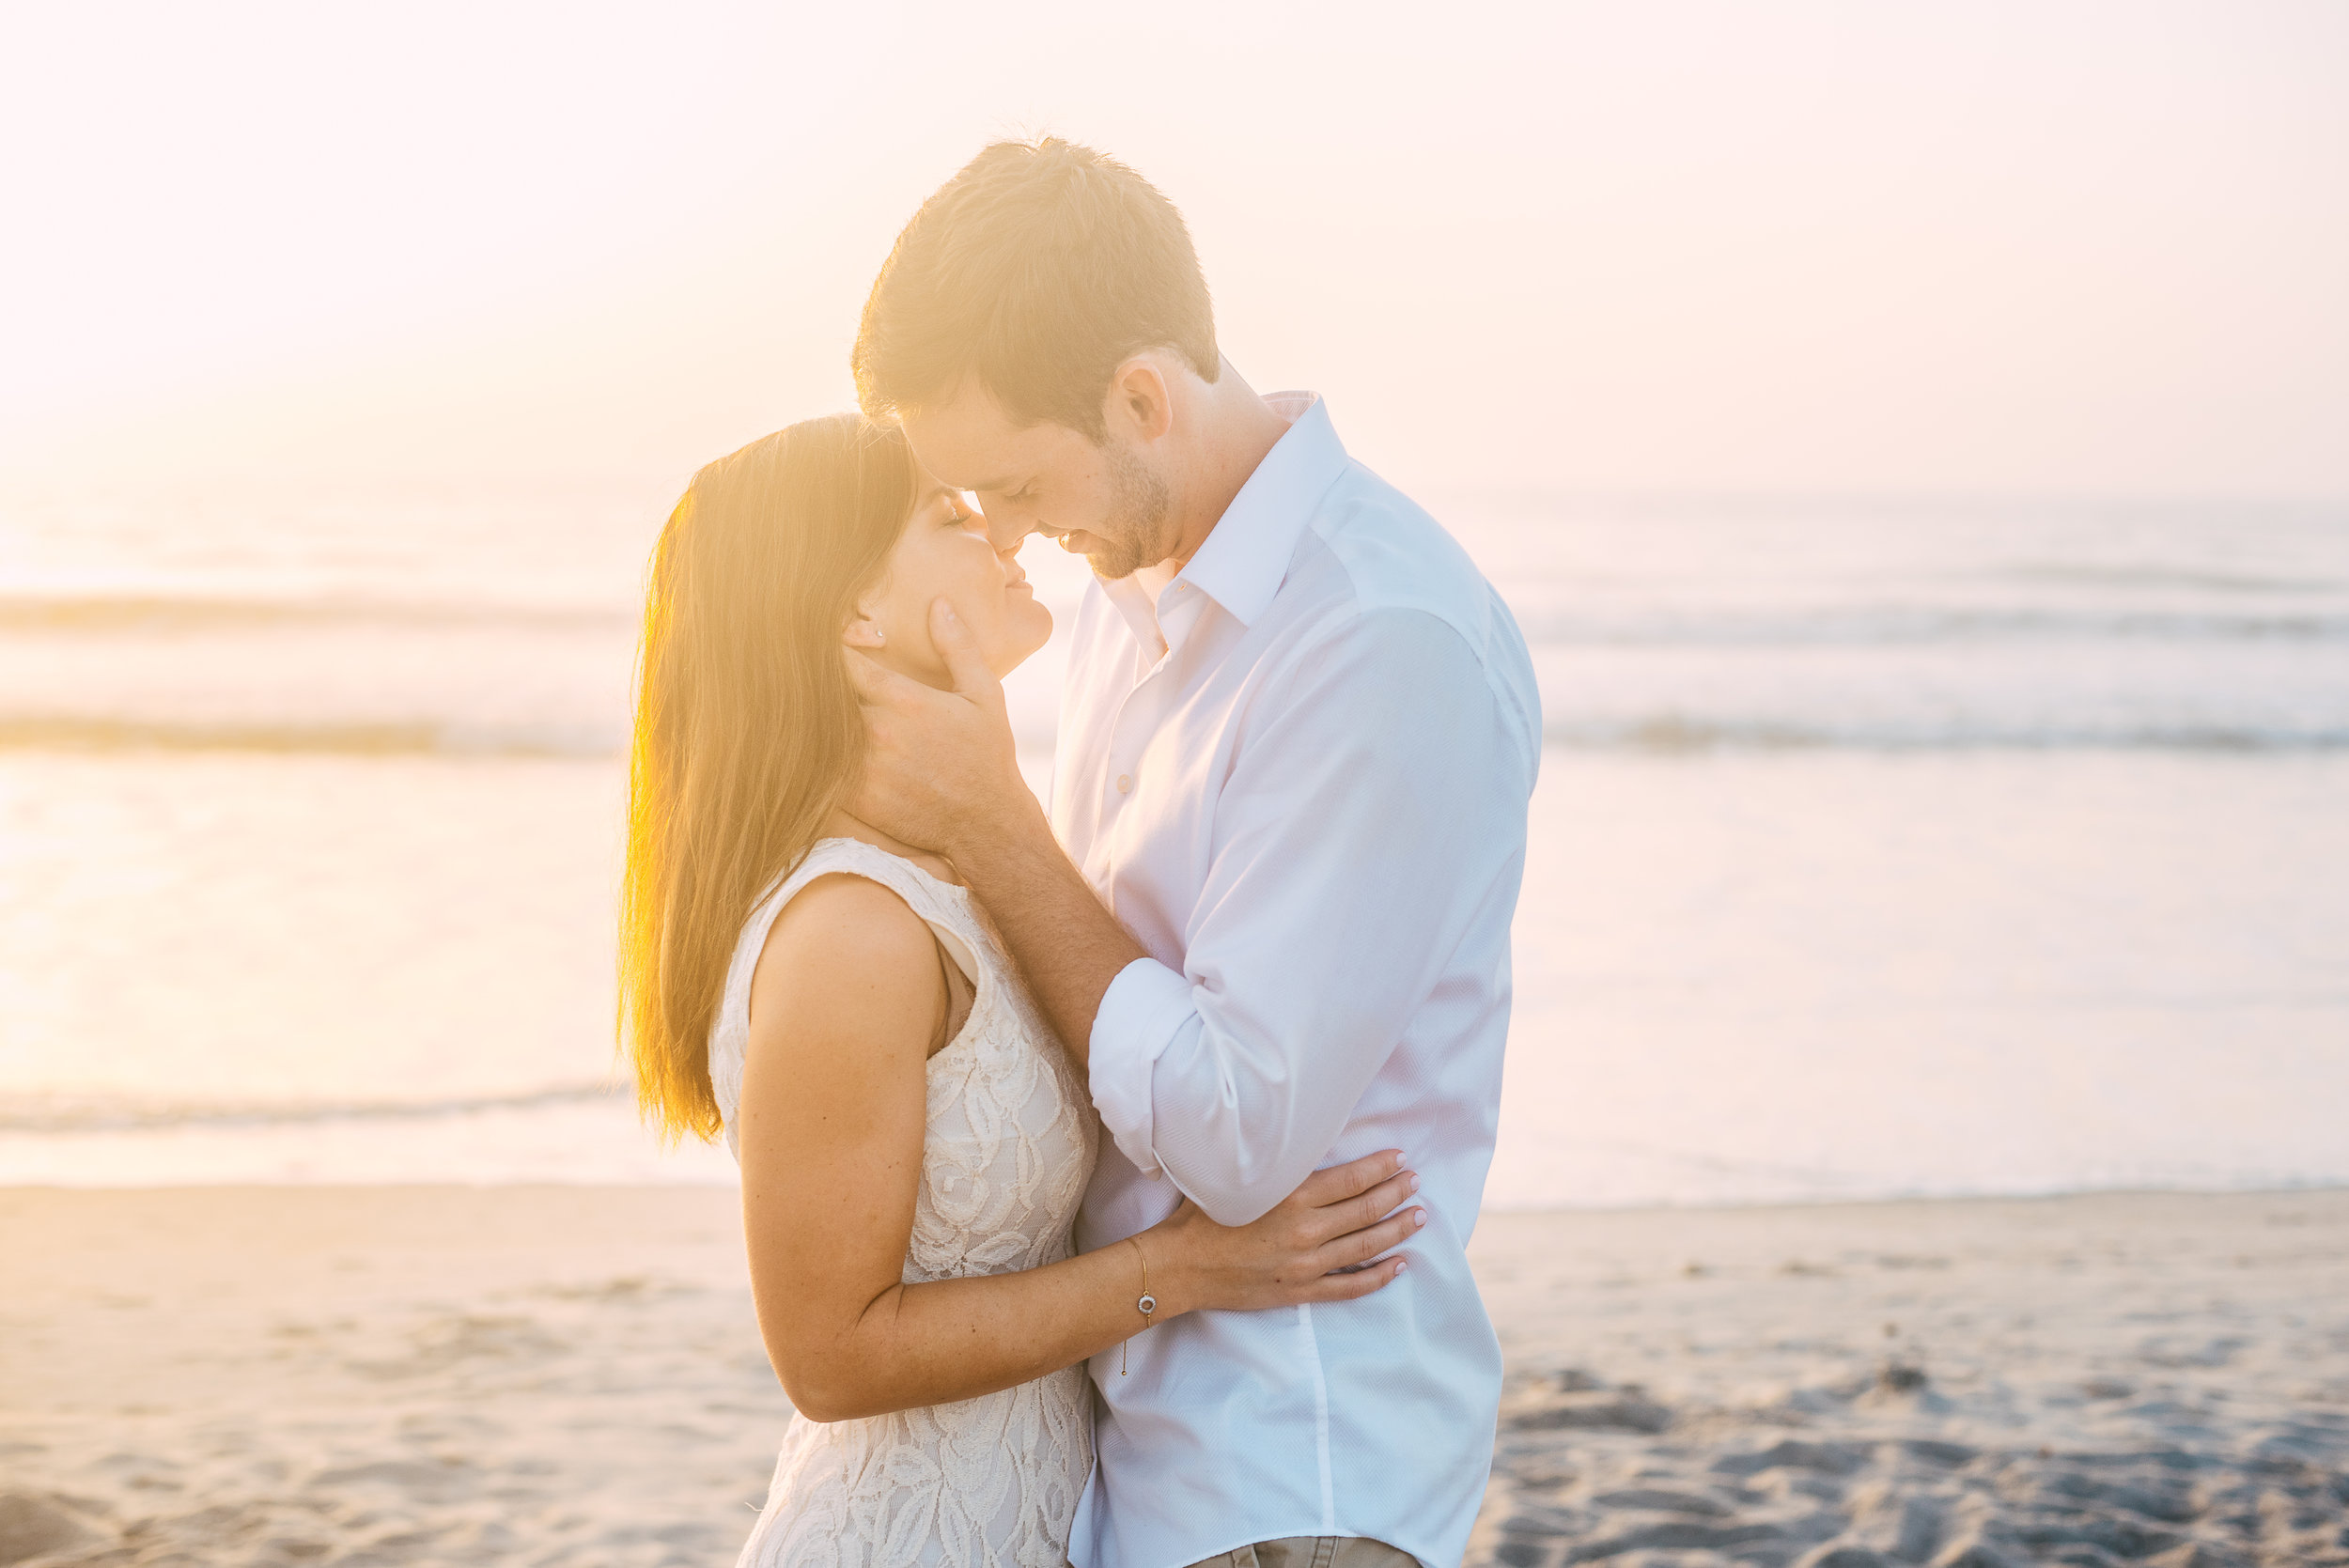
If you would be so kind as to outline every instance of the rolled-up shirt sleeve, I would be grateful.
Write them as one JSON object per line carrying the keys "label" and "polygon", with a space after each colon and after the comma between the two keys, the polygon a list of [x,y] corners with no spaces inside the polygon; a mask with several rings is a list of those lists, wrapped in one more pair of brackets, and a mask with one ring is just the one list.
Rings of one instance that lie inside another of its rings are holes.
{"label": "rolled-up shirt sleeve", "polygon": [[1215,808],[1211,865],[1189,929],[1182,972],[1146,957],[1120,971],[1102,999],[1088,1047],[1093,1099],[1114,1143],[1142,1172],[1165,1174],[1219,1223],[1244,1224],[1267,1212],[1320,1165],[1498,884],[1514,893],[1538,740],[1488,680],[1481,659],[1458,629],[1425,612],[1394,609],[1359,613],[1296,659],[1252,701]]}
{"label": "rolled-up shirt sleeve", "polygon": [[1182,1032],[1198,1029],[1200,1022],[1190,980],[1154,959],[1137,958],[1114,977],[1097,1010],[1090,1043],[1092,1093],[1097,1108],[1118,1148],[1146,1175],[1159,1174],[1159,1164],[1151,1148],[1154,1122],[1151,1080],[1156,1063]]}

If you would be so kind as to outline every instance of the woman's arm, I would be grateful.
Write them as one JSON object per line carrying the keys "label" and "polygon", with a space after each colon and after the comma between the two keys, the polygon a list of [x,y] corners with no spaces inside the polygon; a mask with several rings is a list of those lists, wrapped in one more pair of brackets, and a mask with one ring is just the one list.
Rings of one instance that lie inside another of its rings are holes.
{"label": "woman's arm", "polygon": [[[739,1117],[746,1228],[758,1320],[770,1359],[796,1408],[814,1421],[835,1421],[979,1396],[1070,1366],[1143,1329],[1141,1258],[1124,1243],[1030,1271],[907,1285],[901,1282],[922,1165],[926,1060],[944,1024],[947,998],[930,929],[889,890],[861,877],[822,877],[796,897],[774,924],[753,984],[750,1036]],[[1362,1296],[1391,1281],[1404,1267],[1399,1258],[1343,1274],[1405,1240],[1423,1219],[1418,1209],[1391,1214],[1417,1185],[1391,1152],[1318,1173],[1259,1222],[1242,1229],[1219,1227],[1190,1204],[1141,1236],[1159,1323],[1196,1308],[1243,1309]]]}

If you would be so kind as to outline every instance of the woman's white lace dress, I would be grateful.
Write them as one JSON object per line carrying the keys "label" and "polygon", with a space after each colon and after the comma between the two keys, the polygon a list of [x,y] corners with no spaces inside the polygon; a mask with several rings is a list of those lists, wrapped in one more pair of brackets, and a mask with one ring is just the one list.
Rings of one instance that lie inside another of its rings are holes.
{"label": "woman's white lace dress", "polygon": [[[903,1281],[911,1282],[1033,1269],[1071,1254],[1070,1230],[1095,1158],[1097,1128],[1083,1086],[1019,983],[1003,948],[968,893],[861,840],[823,840],[757,907],[740,935],[708,1046],[709,1066],[729,1144],[739,1157],[737,1125],[752,978],[775,916],[802,887],[826,874],[853,873],[888,886],[928,924],[975,988],[970,1016],[959,1033],[929,1060],[923,1169]],[[1062,1568],[1074,1509],[1092,1465],[1092,1412],[1082,1364],[1011,1389],[967,1401],[826,1424],[793,1415],[762,1513],[737,1568]]]}

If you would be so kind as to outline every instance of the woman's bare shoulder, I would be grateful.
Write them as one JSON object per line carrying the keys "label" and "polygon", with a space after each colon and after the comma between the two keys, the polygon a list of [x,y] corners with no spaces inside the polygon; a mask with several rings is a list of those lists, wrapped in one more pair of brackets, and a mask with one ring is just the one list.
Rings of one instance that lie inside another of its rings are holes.
{"label": "woman's bare shoulder", "polygon": [[767,1022],[800,1032],[848,1030],[862,1038],[910,1031],[919,1042],[927,1042],[947,1001],[931,928],[894,890],[869,878],[846,872],[818,877],[799,892],[779,914],[767,939],[752,983],[751,1019],[754,1038]]}

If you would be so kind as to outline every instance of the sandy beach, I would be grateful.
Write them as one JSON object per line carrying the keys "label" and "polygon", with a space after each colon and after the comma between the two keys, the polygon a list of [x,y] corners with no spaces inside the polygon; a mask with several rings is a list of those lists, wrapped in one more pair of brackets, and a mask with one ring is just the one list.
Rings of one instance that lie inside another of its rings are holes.
{"label": "sandy beach", "polygon": [[[2349,1191],[2215,1196],[2136,1195],[1784,1208],[1487,1215],[1472,1250],[1511,1366],[1492,1486],[1470,1562],[1872,1566],[2349,1564]],[[730,1562],[757,1505],[786,1410],[753,1328],[733,1194],[721,1188],[327,1188],[0,1191],[0,1564],[404,1564],[683,1565]]]}

